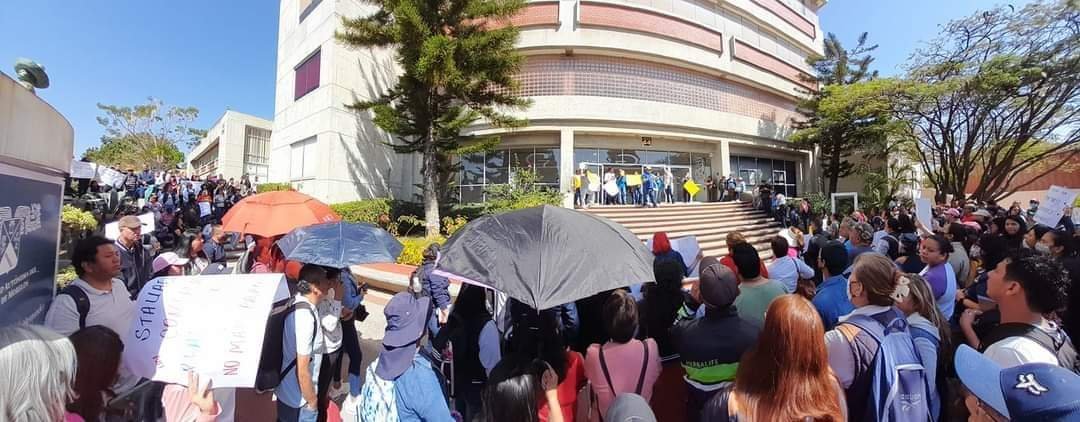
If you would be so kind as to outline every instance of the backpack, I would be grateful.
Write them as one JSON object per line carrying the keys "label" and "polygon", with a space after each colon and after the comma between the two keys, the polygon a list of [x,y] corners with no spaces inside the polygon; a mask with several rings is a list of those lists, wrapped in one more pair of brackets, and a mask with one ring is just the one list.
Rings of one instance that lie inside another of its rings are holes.
{"label": "backpack", "polygon": [[853,420],[924,421],[931,420],[932,416],[928,380],[921,360],[908,327],[908,323],[901,313],[894,309],[873,315],[852,315],[846,322],[854,325],[872,337],[878,344],[878,349],[870,365],[868,374],[871,378],[869,386],[869,400],[864,415],[849,415]]}
{"label": "backpack", "polygon": [[399,421],[396,405],[396,399],[393,381],[383,380],[375,373],[378,364],[378,358],[367,367],[365,381],[362,389],[357,412],[360,416],[360,422],[395,422]]}
{"label": "backpack", "polygon": [[[315,316],[314,320],[315,326],[314,330],[319,330],[319,319],[314,309],[306,303],[290,303],[284,311],[270,315],[267,319],[264,339],[260,355],[260,359],[255,381],[255,388],[257,392],[264,392],[274,390],[297,363],[295,357],[282,371],[280,366],[284,356],[282,343],[287,317],[298,309],[309,309]],[[274,309],[280,306],[290,299],[286,299],[273,305]]]}
{"label": "backpack", "polygon": [[941,405],[941,393],[949,390],[946,380],[948,372],[947,368],[952,363],[943,358],[946,351],[941,349],[941,342],[934,334],[925,329],[913,326],[909,326],[913,341],[913,345],[915,339],[922,339],[931,342],[934,349],[938,351],[937,361],[938,361],[935,377],[937,395],[931,395],[931,411],[934,417],[932,420],[937,421],[948,420],[941,412],[948,409],[943,409]]}
{"label": "backpack", "polygon": [[899,256],[899,241],[891,235],[886,234],[883,239],[888,243],[888,248],[887,255],[890,259],[895,261]]}
{"label": "backpack", "polygon": [[68,295],[73,299],[79,316],[79,329],[82,329],[86,327],[86,320],[90,310],[90,302],[87,293],[81,288],[73,284],[69,284],[60,291],[59,295]]}
{"label": "backpack", "polygon": [[1021,323],[1003,323],[993,329],[982,343],[987,346],[1010,337],[1024,337],[1035,342],[1056,356],[1061,367],[1071,370],[1075,373],[1080,374],[1080,363],[1077,358],[1077,354],[1068,335],[1063,330],[1059,328],[1052,334],[1029,324]]}

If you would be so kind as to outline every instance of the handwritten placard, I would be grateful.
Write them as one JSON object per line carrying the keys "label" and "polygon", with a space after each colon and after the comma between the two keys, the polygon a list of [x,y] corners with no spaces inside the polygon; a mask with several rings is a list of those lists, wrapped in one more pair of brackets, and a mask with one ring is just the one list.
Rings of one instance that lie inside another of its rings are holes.
{"label": "handwritten placard", "polygon": [[1078,192],[1069,189],[1061,186],[1053,185],[1047,192],[1045,199],[1040,204],[1033,219],[1038,223],[1051,227],[1056,227],[1064,214],[1065,208],[1070,207],[1077,200]]}
{"label": "handwritten placard", "polygon": [[150,281],[140,292],[136,305],[136,316],[125,338],[124,363],[135,375],[157,381],[187,385],[188,370],[212,379],[215,388],[232,388],[253,387],[258,367],[266,323],[273,303],[290,297],[283,274],[230,274],[226,275],[162,277]]}

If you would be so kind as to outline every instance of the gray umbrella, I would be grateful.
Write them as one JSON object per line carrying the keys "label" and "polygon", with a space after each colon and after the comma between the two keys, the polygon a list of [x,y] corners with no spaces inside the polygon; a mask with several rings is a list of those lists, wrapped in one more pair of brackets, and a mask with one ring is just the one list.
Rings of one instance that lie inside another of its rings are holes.
{"label": "gray umbrella", "polygon": [[395,262],[403,247],[401,243],[384,229],[365,223],[331,222],[297,228],[276,242],[286,259],[336,268],[344,268],[351,265],[386,262]]}
{"label": "gray umbrella", "polygon": [[444,244],[436,268],[436,273],[468,283],[496,289],[536,309],[547,309],[598,293],[638,283],[655,282],[652,267],[653,256],[636,236],[620,225],[604,218],[573,210],[545,205],[477,219],[464,226]]}

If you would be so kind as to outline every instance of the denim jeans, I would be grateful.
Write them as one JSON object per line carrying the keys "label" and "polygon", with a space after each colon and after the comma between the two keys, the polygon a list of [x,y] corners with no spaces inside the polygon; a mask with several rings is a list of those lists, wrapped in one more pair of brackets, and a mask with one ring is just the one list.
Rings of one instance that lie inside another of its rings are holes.
{"label": "denim jeans", "polygon": [[317,412],[304,407],[299,409],[290,407],[279,401],[277,403],[277,422],[317,422]]}
{"label": "denim jeans", "polygon": [[359,343],[354,320],[350,320],[341,322],[343,334],[342,345],[343,351],[349,358],[348,379],[350,390],[350,394],[354,396],[359,396],[361,392],[361,375],[362,353]]}

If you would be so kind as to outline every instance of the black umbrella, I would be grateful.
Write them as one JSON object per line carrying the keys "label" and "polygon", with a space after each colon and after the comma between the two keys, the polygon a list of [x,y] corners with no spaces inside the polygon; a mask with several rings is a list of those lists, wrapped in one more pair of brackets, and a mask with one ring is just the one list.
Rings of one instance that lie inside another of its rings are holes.
{"label": "black umbrella", "polygon": [[604,218],[573,210],[545,205],[477,219],[467,224],[444,244],[436,268],[436,273],[465,282],[498,290],[538,310],[547,309],[598,293],[638,283],[655,282],[652,267],[653,256],[636,236],[620,225]]}
{"label": "black umbrella", "polygon": [[331,222],[297,228],[276,242],[287,259],[336,268],[344,268],[351,265],[386,262],[395,262],[403,247],[401,243],[384,229],[365,223]]}

